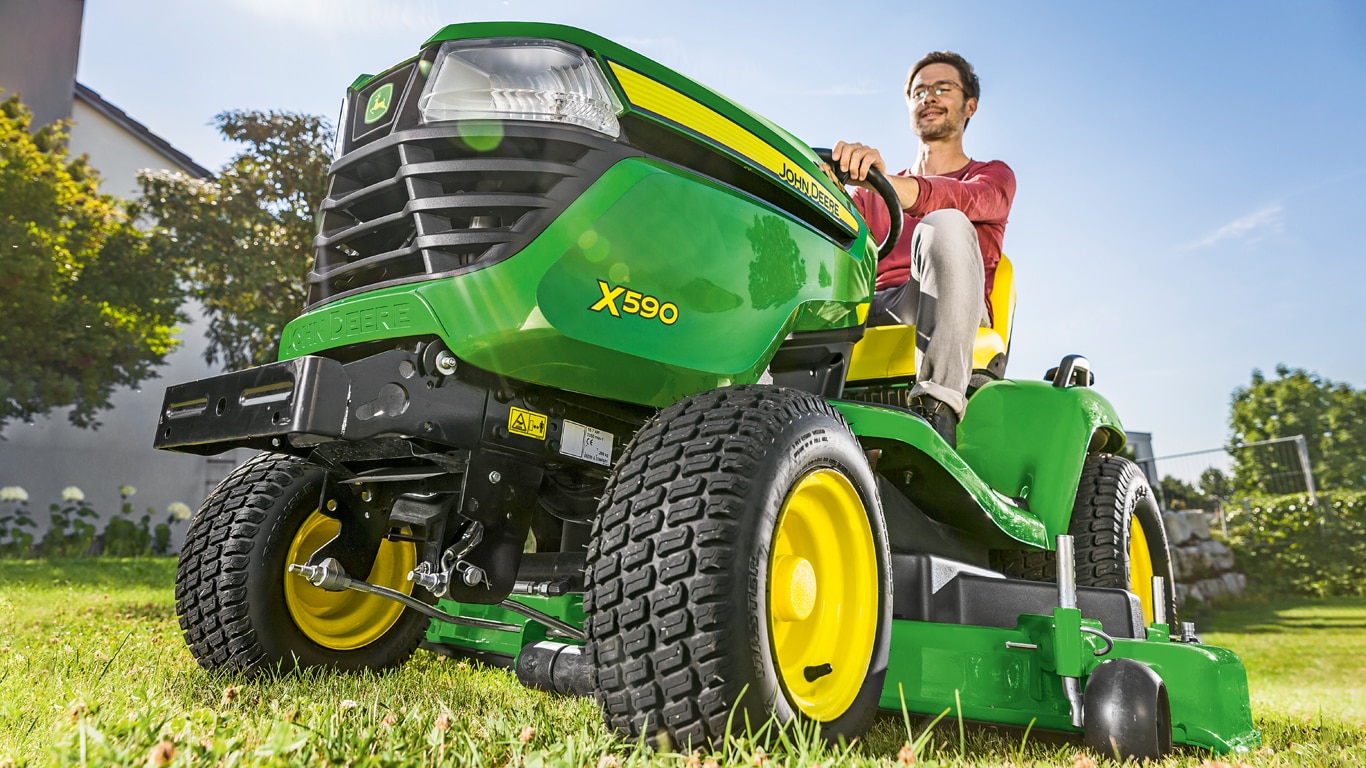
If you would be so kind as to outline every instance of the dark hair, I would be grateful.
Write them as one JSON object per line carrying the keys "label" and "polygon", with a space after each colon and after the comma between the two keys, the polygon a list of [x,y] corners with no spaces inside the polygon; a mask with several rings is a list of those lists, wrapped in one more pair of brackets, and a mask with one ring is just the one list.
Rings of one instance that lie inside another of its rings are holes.
{"label": "dark hair", "polygon": [[971,64],[959,54],[947,51],[929,52],[912,67],[907,77],[905,87],[906,94],[909,95],[911,84],[918,72],[925,67],[932,64],[947,64],[953,66],[959,73],[965,97],[975,99],[980,97],[980,82]]}

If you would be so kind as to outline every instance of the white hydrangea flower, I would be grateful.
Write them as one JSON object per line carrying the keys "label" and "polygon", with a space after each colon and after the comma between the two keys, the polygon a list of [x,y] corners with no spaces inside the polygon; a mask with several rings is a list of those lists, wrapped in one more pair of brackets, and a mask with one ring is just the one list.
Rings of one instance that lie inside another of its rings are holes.
{"label": "white hydrangea flower", "polygon": [[119,487],[119,492],[121,496],[125,498],[130,497],[136,494],[137,490],[134,486],[124,484]]}
{"label": "white hydrangea flower", "polygon": [[85,496],[82,490],[75,486],[68,486],[61,491],[61,497],[63,501],[70,502],[79,502],[85,500]]}
{"label": "white hydrangea flower", "polygon": [[167,506],[167,512],[173,520],[188,520],[191,516],[191,511],[188,505],[181,502],[173,502]]}
{"label": "white hydrangea flower", "polygon": [[0,502],[25,502],[29,499],[26,490],[19,486],[7,486],[0,489]]}

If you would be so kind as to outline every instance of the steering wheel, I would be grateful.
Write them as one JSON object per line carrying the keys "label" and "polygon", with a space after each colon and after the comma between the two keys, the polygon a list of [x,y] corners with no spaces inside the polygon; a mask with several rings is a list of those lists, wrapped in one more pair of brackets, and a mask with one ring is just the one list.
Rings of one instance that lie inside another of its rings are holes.
{"label": "steering wheel", "polygon": [[[889,215],[890,227],[886,238],[879,246],[877,254],[879,259],[884,257],[891,252],[902,234],[903,220],[902,210],[897,193],[883,173],[875,168],[871,168],[867,179],[886,207]],[[824,162],[829,164],[841,184],[847,184],[848,174],[840,171],[832,158],[832,151],[828,148],[813,148],[813,152]]]}

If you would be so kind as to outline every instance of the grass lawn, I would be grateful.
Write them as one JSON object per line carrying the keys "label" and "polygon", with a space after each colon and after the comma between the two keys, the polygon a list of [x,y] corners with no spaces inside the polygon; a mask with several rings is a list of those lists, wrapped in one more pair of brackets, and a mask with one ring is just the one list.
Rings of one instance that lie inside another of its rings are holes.
{"label": "grass lawn", "polygon": [[[521,688],[509,672],[453,661],[422,651],[392,674],[295,674],[272,680],[249,681],[206,674],[193,662],[181,639],[173,610],[173,560],[0,561],[0,765],[371,765],[604,766],[777,765],[896,765],[905,744],[915,742],[914,757],[921,766],[1088,765],[1094,758],[1076,742],[1010,730],[943,723],[928,732],[922,718],[882,717],[869,736],[847,749],[831,749],[798,742],[774,746],[766,756],[745,739],[709,759],[653,752],[612,739],[591,701],[558,697]],[[1366,766],[1366,659],[1358,651],[1366,635],[1366,598],[1317,601],[1297,600],[1243,605],[1202,620],[1202,639],[1237,651],[1248,662],[1254,715],[1265,736],[1262,752],[1218,758],[1196,751],[1180,752],[1163,765],[1344,766]]]}

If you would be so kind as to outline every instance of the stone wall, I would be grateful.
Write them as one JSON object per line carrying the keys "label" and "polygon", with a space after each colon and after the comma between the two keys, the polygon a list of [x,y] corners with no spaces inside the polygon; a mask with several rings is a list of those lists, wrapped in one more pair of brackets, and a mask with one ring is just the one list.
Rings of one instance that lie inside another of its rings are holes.
{"label": "stone wall", "polygon": [[1199,510],[1163,512],[1163,520],[1171,547],[1177,604],[1182,607],[1190,600],[1212,603],[1240,596],[1246,588],[1247,576],[1236,570],[1233,553],[1224,543],[1212,537],[1210,525],[1216,518],[1214,514]]}

